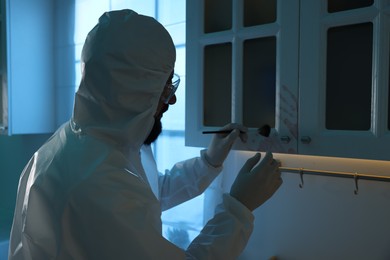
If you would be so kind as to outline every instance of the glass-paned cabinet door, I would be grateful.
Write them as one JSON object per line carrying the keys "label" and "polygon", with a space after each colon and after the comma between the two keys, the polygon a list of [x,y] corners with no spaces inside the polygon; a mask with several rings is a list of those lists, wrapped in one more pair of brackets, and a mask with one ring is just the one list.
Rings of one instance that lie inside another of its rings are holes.
{"label": "glass-paned cabinet door", "polygon": [[[250,128],[248,143],[236,145],[235,149],[297,153],[298,66],[298,48],[299,4],[298,0],[285,1],[279,0],[226,0],[210,1],[187,1],[186,74],[187,79],[186,100],[186,145],[193,146],[207,146],[212,136],[201,133],[206,130],[216,130],[231,122],[242,124]],[[265,136],[258,131],[264,126],[272,127],[269,137]]]}
{"label": "glass-paned cabinet door", "polygon": [[389,36],[390,32],[389,1],[385,0],[364,0],[360,1],[334,0],[301,0],[300,55],[300,78],[299,87],[300,91],[299,132],[298,150],[300,154],[322,155],[374,159],[390,159],[388,148],[390,144],[389,119]]}

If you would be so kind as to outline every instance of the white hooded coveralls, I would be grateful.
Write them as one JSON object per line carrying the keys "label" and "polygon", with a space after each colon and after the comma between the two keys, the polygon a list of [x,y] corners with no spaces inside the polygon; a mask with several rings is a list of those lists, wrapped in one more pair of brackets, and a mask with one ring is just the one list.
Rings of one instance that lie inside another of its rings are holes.
{"label": "white hooded coveralls", "polygon": [[152,18],[140,15],[130,10],[107,12],[101,16],[98,23],[88,35],[82,52],[83,76],[75,98],[75,104],[72,119],[59,128],[49,140],[36,152],[23,170],[19,183],[17,199],[10,241],[9,259],[94,259],[235,259],[245,247],[253,228],[253,215],[240,203],[228,195],[224,195],[223,203],[218,207],[215,217],[209,221],[199,235],[185,251],[166,240],[161,233],[161,211],[201,194],[222,169],[209,166],[202,156],[176,164],[168,174],[159,177],[158,200],[152,191],[141,162],[140,150],[153,125],[155,114],[161,93],[174,67],[175,49],[171,38],[162,25]]}

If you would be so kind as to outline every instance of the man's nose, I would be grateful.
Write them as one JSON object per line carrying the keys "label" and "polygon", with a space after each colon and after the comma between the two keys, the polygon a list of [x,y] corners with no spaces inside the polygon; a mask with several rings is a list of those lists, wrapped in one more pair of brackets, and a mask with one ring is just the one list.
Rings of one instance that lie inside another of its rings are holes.
{"label": "man's nose", "polygon": [[175,93],[170,99],[169,98],[168,104],[171,105],[175,104],[177,100]]}

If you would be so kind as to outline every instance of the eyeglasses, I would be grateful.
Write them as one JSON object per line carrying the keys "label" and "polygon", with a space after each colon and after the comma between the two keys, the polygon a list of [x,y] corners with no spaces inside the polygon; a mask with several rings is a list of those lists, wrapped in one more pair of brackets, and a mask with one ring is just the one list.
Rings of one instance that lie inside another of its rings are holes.
{"label": "eyeglasses", "polygon": [[168,104],[170,100],[174,95],[179,85],[180,81],[180,76],[174,72],[171,83],[167,83],[165,87],[161,96],[161,101],[166,104]]}

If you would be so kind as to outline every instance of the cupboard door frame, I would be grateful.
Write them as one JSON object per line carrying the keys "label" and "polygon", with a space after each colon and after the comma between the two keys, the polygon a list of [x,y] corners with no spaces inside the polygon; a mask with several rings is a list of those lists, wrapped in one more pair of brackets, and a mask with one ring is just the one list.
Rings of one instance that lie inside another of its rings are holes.
{"label": "cupboard door frame", "polygon": [[223,126],[213,127],[203,125],[203,80],[204,76],[203,69],[204,59],[203,50],[205,46],[221,43],[230,43],[232,47],[232,75],[225,75],[231,78],[231,122],[238,123],[243,123],[243,65],[243,44],[245,40],[272,36],[276,37],[276,73],[275,128],[271,131],[270,137],[266,138],[256,133],[255,129],[251,129],[248,142],[244,144],[236,144],[235,149],[264,151],[269,150],[274,152],[297,153],[298,89],[298,52],[299,0],[277,1],[277,14],[275,22],[262,25],[257,25],[249,27],[243,27],[243,1],[233,0],[232,29],[205,34],[203,30],[204,26],[204,1],[187,1],[187,12],[186,67],[186,146],[206,147],[210,141],[211,136],[201,134],[205,130],[215,130]]}
{"label": "cupboard door frame", "polygon": [[[390,132],[387,128],[389,79],[389,43],[390,21],[388,1],[380,1],[376,0],[373,6],[357,9],[334,13],[327,13],[326,1],[301,0],[300,25],[300,61],[299,70],[300,76],[299,87],[300,91],[299,130],[298,154],[302,154],[371,159],[390,159],[390,155],[386,144],[390,144]],[[334,130],[328,130],[325,126],[326,57],[327,29],[333,27],[360,23],[373,22],[373,44],[371,118],[371,126],[368,131]],[[310,136],[310,143],[300,140]]]}

